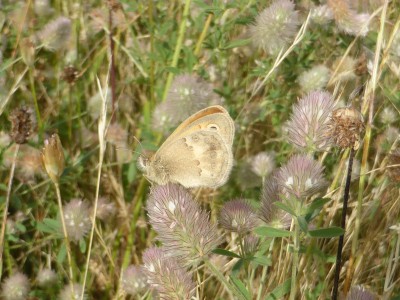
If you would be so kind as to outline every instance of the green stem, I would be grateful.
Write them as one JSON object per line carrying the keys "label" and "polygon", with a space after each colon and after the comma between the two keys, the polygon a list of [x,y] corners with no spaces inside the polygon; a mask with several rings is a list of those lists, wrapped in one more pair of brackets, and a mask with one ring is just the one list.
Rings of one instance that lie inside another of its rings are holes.
{"label": "green stem", "polygon": [[[268,272],[268,266],[263,266],[261,278],[257,295],[257,300],[260,300],[262,296],[263,292],[263,287],[265,286],[265,282],[266,276]],[[267,258],[271,258],[272,256],[272,252],[275,241],[275,238],[273,238],[270,245]]]}
{"label": "green stem", "polygon": [[245,299],[243,295],[242,295],[240,291],[238,291],[236,287],[230,284],[223,274],[217,269],[215,267],[207,258],[204,258],[203,260],[206,266],[212,271],[213,275],[217,277],[219,281],[223,284],[229,293],[232,293],[232,291],[234,295],[240,299],[246,300]]}
{"label": "green stem", "polygon": [[300,234],[298,225],[296,220],[295,219],[294,226],[294,245],[292,261],[292,268],[291,283],[290,300],[294,300],[296,296],[296,292],[297,288],[296,284],[297,274],[297,268],[299,257],[299,249],[300,247],[299,242],[299,238]]}
{"label": "green stem", "polygon": [[[177,42],[171,65],[172,68],[175,68],[177,65],[179,57],[183,43],[184,36],[186,31],[186,26],[191,0],[185,0],[185,4],[183,14],[182,21],[181,19]],[[168,75],[163,95],[162,100],[164,101],[166,98],[174,75],[171,71]]]}
{"label": "green stem", "polygon": [[16,146],[13,158],[11,167],[10,174],[7,191],[6,201],[3,213],[3,217],[0,236],[0,282],[1,280],[2,274],[3,256],[4,240],[6,227],[8,211],[8,207],[9,205],[12,186],[14,175],[16,162],[20,146],[19,144],[16,144]]}
{"label": "green stem", "polygon": [[36,115],[38,127],[39,137],[40,137],[43,131],[43,124],[41,118],[39,107],[38,105],[36,92],[32,67],[29,67],[29,77],[32,95],[33,97],[34,104]]}

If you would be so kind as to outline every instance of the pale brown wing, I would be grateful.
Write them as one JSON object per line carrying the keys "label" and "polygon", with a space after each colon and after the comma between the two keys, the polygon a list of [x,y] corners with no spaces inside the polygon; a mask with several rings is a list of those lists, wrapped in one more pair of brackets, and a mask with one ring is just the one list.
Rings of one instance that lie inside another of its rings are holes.
{"label": "pale brown wing", "polygon": [[164,170],[168,177],[167,181],[179,183],[187,188],[196,187],[208,187],[215,188],[224,184],[227,180],[231,171],[233,162],[232,147],[216,132],[202,130],[188,134],[187,136],[178,138],[167,144],[157,152],[153,160],[155,169]]}
{"label": "pale brown wing", "polygon": [[160,149],[169,143],[173,141],[178,138],[186,136],[193,132],[201,130],[208,131],[215,131],[230,145],[232,145],[235,130],[234,123],[228,112],[221,106],[211,106],[200,111],[191,116],[180,124],[161,146]]}

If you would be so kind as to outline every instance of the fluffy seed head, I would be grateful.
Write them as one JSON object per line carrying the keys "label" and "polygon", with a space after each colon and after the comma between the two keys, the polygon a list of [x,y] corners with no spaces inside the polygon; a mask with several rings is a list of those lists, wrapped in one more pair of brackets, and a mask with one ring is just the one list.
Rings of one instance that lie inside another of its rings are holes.
{"label": "fluffy seed head", "polygon": [[[69,284],[65,286],[64,287],[61,291],[58,298],[60,300],[80,300],[83,289],[82,285],[75,283],[73,284]],[[84,294],[83,300],[85,300],[87,299],[87,295]]]}
{"label": "fluffy seed head", "polygon": [[1,293],[2,299],[7,300],[23,300],[27,299],[29,291],[30,291],[30,286],[29,281],[26,275],[22,273],[18,272],[5,279],[2,285],[1,286]]}
{"label": "fluffy seed head", "polygon": [[67,232],[69,237],[71,241],[77,242],[85,236],[88,232],[91,226],[90,215],[90,211],[89,204],[83,201],[76,199],[74,199],[64,206],[64,217],[66,225]]}
{"label": "fluffy seed head", "polygon": [[366,36],[369,30],[368,28],[369,14],[359,14],[350,6],[350,2],[347,0],[328,0],[327,5],[329,6],[333,13],[334,18],[339,30],[347,34],[356,36],[354,35]]}
{"label": "fluffy seed head", "polygon": [[116,210],[115,204],[109,201],[108,200],[108,199],[104,197],[100,197],[98,200],[98,202],[96,216],[99,219],[105,221],[115,214]]}
{"label": "fluffy seed head", "polygon": [[275,167],[274,156],[273,154],[265,152],[261,152],[250,158],[251,166],[252,171],[257,175],[262,178],[264,178],[270,174]]}
{"label": "fluffy seed head", "polygon": [[31,109],[26,107],[22,107],[13,110],[9,117],[11,124],[11,130],[10,135],[13,141],[18,144],[22,144],[26,143],[32,132],[33,128],[33,118]]}
{"label": "fluffy seed head", "polygon": [[395,122],[397,118],[397,114],[393,109],[389,107],[385,107],[382,111],[380,115],[380,119],[383,124],[387,125],[391,124]]}
{"label": "fluffy seed head", "polygon": [[181,266],[176,258],[167,256],[163,249],[153,247],[146,250],[143,255],[143,271],[147,276],[148,284],[158,292],[160,299],[189,299],[194,295],[195,285],[189,273]]}
{"label": "fluffy seed head", "polygon": [[356,287],[352,287],[346,297],[346,300],[373,300],[377,299],[375,296],[364,288],[360,286],[354,286]]}
{"label": "fluffy seed head", "polygon": [[68,46],[71,37],[72,25],[71,20],[65,17],[58,17],[58,18],[46,24],[44,28],[38,33],[38,37],[43,46],[48,50],[53,51],[61,50],[67,46]]}
{"label": "fluffy seed head", "polygon": [[300,100],[293,108],[293,113],[287,125],[288,135],[289,141],[295,145],[299,149],[306,152],[322,151],[328,148],[331,144],[331,140],[328,134],[330,116],[334,107],[334,102],[332,98],[332,95],[327,92],[312,92]]}
{"label": "fluffy seed head", "polygon": [[295,9],[295,6],[293,2],[288,0],[276,0],[267,8],[262,11],[256,18],[255,23],[250,29],[254,45],[261,48],[270,55],[276,55],[284,48],[288,47],[291,43],[297,32],[299,24],[299,18],[298,13]]}
{"label": "fluffy seed head", "polygon": [[277,182],[285,196],[292,196],[299,200],[304,200],[305,197],[309,197],[321,191],[326,185],[323,174],[323,168],[321,164],[309,156],[305,155],[295,155],[290,158],[287,164],[280,168],[276,176]]}
{"label": "fluffy seed head", "polygon": [[305,71],[299,76],[298,81],[301,88],[304,93],[308,93],[312,91],[323,90],[326,86],[330,78],[330,69],[323,65],[318,65],[313,67],[309,70]]}
{"label": "fluffy seed head", "polygon": [[334,78],[334,82],[344,82],[353,80],[357,77],[355,73],[357,66],[357,61],[354,57],[347,56],[343,58],[341,57],[335,60],[332,66],[332,70],[336,71],[335,72]]}
{"label": "fluffy seed head", "polygon": [[44,287],[45,287],[53,283],[57,280],[57,274],[53,270],[48,268],[44,268],[39,271],[36,279],[39,286]]}
{"label": "fluffy seed head", "polygon": [[320,25],[325,25],[329,23],[329,22],[333,20],[333,13],[329,6],[325,5],[319,5],[321,6],[317,6],[311,9],[311,15],[310,17],[313,23]]}
{"label": "fluffy seed head", "polygon": [[203,256],[209,255],[211,251],[219,245],[220,241],[217,231],[216,226],[210,222],[208,215],[184,188],[175,184],[170,184],[162,186],[157,186],[152,189],[146,206],[151,225],[158,234],[158,240],[161,241],[166,251],[189,265],[196,265]]}
{"label": "fluffy seed head", "polygon": [[350,107],[344,108],[339,108],[334,111],[331,118],[329,125],[329,133],[336,145],[342,148],[350,147],[356,150],[359,148],[360,142],[360,135],[364,128],[363,118],[360,112],[354,108]]}
{"label": "fluffy seed head", "polygon": [[156,106],[153,116],[153,129],[160,131],[165,131],[165,127],[174,127],[196,112],[211,105],[220,104],[221,102],[220,97],[213,91],[213,87],[212,85],[196,75],[186,74],[182,75],[176,76],[170,87],[166,100]]}
{"label": "fluffy seed head", "polygon": [[134,265],[129,265],[124,271],[122,275],[122,287],[125,292],[130,295],[135,295],[143,293],[146,290],[147,286],[147,280],[146,276],[143,272],[143,270],[141,267]]}
{"label": "fluffy seed head", "polygon": [[242,199],[237,199],[225,203],[220,212],[219,221],[222,227],[230,231],[236,232],[240,234],[245,234],[252,231],[258,224],[258,217],[252,206],[249,203]]}

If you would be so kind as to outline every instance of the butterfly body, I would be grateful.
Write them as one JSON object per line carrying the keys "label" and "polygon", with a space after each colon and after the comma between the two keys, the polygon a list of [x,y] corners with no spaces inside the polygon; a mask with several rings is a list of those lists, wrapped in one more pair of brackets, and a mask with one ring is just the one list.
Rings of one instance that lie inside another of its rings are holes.
{"label": "butterfly body", "polygon": [[224,184],[227,180],[231,171],[233,162],[232,146],[234,133],[234,125],[233,121],[226,110],[220,106],[211,106],[200,111],[190,117],[181,124],[167,139],[156,153],[152,157],[148,158],[140,157],[138,162],[146,177],[151,181],[157,184],[178,183],[188,188],[199,187],[208,187],[215,188]]}

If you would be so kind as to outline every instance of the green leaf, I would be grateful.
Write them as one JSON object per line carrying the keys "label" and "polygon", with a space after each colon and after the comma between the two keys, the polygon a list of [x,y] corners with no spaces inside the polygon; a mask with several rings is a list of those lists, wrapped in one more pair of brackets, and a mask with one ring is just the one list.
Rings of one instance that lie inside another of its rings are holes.
{"label": "green leaf", "polygon": [[265,266],[271,266],[272,264],[272,263],[271,259],[265,256],[255,256],[250,260],[254,263],[258,265]]}
{"label": "green leaf", "polygon": [[249,292],[246,288],[243,282],[237,278],[233,276],[230,276],[231,280],[236,287],[237,287],[240,292],[244,297],[245,299],[250,300],[251,300],[251,296]]}
{"label": "green leaf", "polygon": [[235,274],[235,275],[239,273],[241,269],[244,264],[244,259],[239,259],[235,264],[232,269],[232,273]]}
{"label": "green leaf", "polygon": [[303,216],[298,216],[297,219],[299,225],[301,230],[306,233],[308,232],[308,224],[306,220]]}
{"label": "green leaf", "polygon": [[262,226],[264,227],[259,227],[255,229],[255,233],[261,236],[270,237],[274,237],[272,238],[279,237],[288,237],[292,235],[292,232],[286,230],[274,228],[272,227]]}
{"label": "green leaf", "polygon": [[293,216],[296,216],[296,214],[290,207],[285,204],[281,202],[277,202],[279,201],[272,203],[279,208],[287,212]]}
{"label": "green leaf", "polygon": [[290,278],[282,284],[275,288],[265,299],[266,300],[273,300],[282,299],[285,295],[289,293],[291,284]]}
{"label": "green leaf", "polygon": [[66,247],[64,242],[61,246],[56,259],[59,264],[62,264],[65,260],[67,252]]}
{"label": "green leaf", "polygon": [[309,230],[308,233],[311,237],[323,238],[327,238],[336,237],[343,235],[345,231],[342,228],[338,227],[330,227],[328,228],[324,228],[312,230]]}
{"label": "green leaf", "polygon": [[231,42],[221,48],[222,50],[226,50],[239,47],[244,46],[250,43],[252,41],[249,39],[239,39]]}
{"label": "green leaf", "polygon": [[42,220],[44,221],[42,222],[38,222],[36,225],[37,230],[38,230],[44,233],[48,233],[57,235],[58,237],[62,237],[61,232],[61,227],[59,221],[57,220],[46,218]]}
{"label": "green leaf", "polygon": [[225,256],[237,258],[241,258],[242,257],[237,254],[227,250],[219,248],[217,248],[212,251],[213,253]]}
{"label": "green leaf", "polygon": [[81,253],[85,253],[86,251],[86,243],[84,239],[80,239],[82,240],[79,240],[79,245]]}
{"label": "green leaf", "polygon": [[308,206],[307,211],[305,218],[308,222],[315,218],[319,213],[322,209],[325,204],[331,200],[330,198],[317,198]]}

